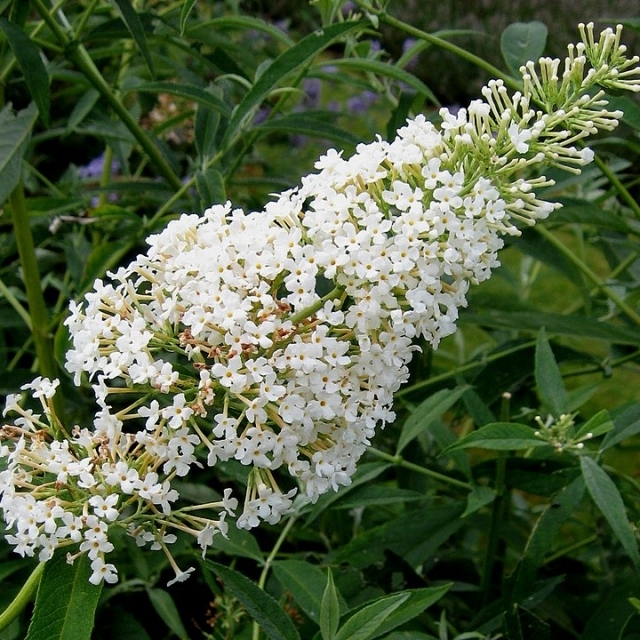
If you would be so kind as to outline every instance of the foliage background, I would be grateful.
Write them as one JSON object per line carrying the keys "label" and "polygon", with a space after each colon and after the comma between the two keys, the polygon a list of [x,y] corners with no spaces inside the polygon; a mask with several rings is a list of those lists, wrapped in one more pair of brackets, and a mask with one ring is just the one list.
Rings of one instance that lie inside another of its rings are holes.
{"label": "foliage background", "polygon": [[[640,108],[631,98],[614,97],[626,114],[622,127],[593,143],[600,160],[578,177],[558,173],[551,195],[566,206],[546,223],[511,241],[492,280],[474,290],[457,332],[434,353],[425,348],[412,364],[412,382],[397,396],[398,421],[382,431],[350,488],[324,498],[286,522],[251,533],[236,531],[203,561],[187,539],[178,543],[178,557],[201,568],[188,582],[165,589],[170,573],[162,556],[142,552],[124,538],[116,553],[123,580],[100,594],[93,638],[121,638],[332,638],[568,638],[640,638],[637,532],[640,326],[638,165]],[[306,55],[295,45],[316,29],[343,20],[342,3],[266,3],[93,0],[59,3],[67,23],[46,2],[0,2],[3,35],[0,69],[7,128],[18,111],[30,119],[31,141],[11,157],[21,181],[10,179],[8,162],[0,176],[7,200],[0,222],[0,391],[11,394],[36,374],[62,374],[67,415],[80,425],[92,418],[88,389],[75,389],[61,370],[67,339],[62,325],[68,300],[80,298],[94,280],[144,249],[144,238],[176,215],[228,199],[248,210],[261,208],[272,193],[294,186],[329,145],[350,151],[377,133],[389,138],[407,116],[422,112],[437,120],[437,104],[465,104],[492,72],[482,60],[509,75],[497,37],[514,20],[542,20],[551,30],[543,52],[558,55],[576,36],[572,18],[555,3],[512,3],[509,9],[453,2],[422,12],[414,2],[393,2],[363,28]],[[0,543],[0,609],[7,607],[34,567]],[[197,500],[228,482],[243,483],[243,468],[229,463],[185,482],[182,495]],[[579,5],[577,20],[622,18],[630,44],[639,40],[634,3]],[[557,433],[565,449],[532,446],[535,417],[576,413],[575,423]],[[46,75],[24,64],[26,45],[16,47],[15,27],[42,53]],[[470,434],[495,422],[525,424],[528,433],[511,426],[481,443]],[[26,637],[31,605],[2,633],[3,640]],[[440,41],[420,41],[416,29],[445,30]],[[581,449],[572,445],[590,429],[602,434]],[[33,236],[33,251],[19,256],[24,232]],[[65,567],[59,563],[48,584],[63,584]],[[451,41],[480,59],[445,51]],[[245,120],[232,115],[236,104],[245,109]],[[268,62],[296,59],[287,69]],[[24,111],[35,100],[41,113]],[[378,626],[362,626],[380,613]]]}

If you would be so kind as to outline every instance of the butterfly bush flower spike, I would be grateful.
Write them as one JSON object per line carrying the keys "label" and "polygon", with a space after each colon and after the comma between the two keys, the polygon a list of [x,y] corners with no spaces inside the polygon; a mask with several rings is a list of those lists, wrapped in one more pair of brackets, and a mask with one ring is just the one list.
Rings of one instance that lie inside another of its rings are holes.
{"label": "butterfly bush flower spike", "polygon": [[[13,420],[3,428],[0,452],[7,466],[0,474],[1,506],[15,552],[47,560],[58,547],[69,549],[69,559],[86,552],[91,561],[93,583],[117,581],[117,569],[109,560],[112,530],[122,527],[140,545],[165,551],[176,575],[172,583],[186,579],[191,571],[178,568],[168,548],[179,532],[194,536],[204,554],[217,534],[227,534],[227,516],[243,529],[276,522],[293,508],[294,497],[313,502],[324,493],[348,484],[377,429],[393,419],[393,395],[406,380],[417,336],[436,348],[442,338],[453,333],[470,286],[489,278],[506,235],[518,235],[520,226],[547,217],[558,205],[536,195],[553,182],[540,173],[541,167],[554,166],[576,172],[594,157],[581,141],[595,132],[614,128],[622,114],[607,108],[606,89],[640,91],[638,57],[626,58],[618,30],[605,30],[596,42],[592,25],[580,26],[583,42],[570,47],[565,61],[545,59],[523,66],[523,91],[510,94],[502,81],[491,81],[477,100],[455,114],[442,108],[438,127],[419,114],[399,130],[395,139],[362,144],[348,160],[335,150],[328,151],[298,187],[280,194],[263,211],[247,213],[228,204],[214,205],[201,215],[185,214],[148,239],[148,251],[95,285],[80,304],[71,304],[67,325],[73,342],[65,363],[76,384],[90,380],[98,407],[92,426],[65,428],[54,413],[52,398],[58,382],[39,378],[22,389],[41,403],[42,413],[22,408],[20,396],[8,396],[4,414]],[[230,487],[219,487],[219,498],[203,504],[183,504],[175,480],[188,476],[194,467],[212,467],[231,460],[249,468],[247,489],[239,502]]]}

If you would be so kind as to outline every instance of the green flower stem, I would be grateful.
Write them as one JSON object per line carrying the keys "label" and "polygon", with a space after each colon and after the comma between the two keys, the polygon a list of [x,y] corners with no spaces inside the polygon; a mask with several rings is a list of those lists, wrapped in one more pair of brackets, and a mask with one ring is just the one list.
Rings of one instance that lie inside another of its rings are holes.
{"label": "green flower stem", "polygon": [[471,492],[473,489],[472,485],[468,483],[410,462],[406,460],[400,455],[392,455],[373,447],[369,447],[367,451],[379,458],[395,465],[430,477],[444,483],[464,489]]}
{"label": "green flower stem", "polygon": [[[483,608],[490,602],[494,594],[494,585],[500,584],[504,561],[504,549],[500,552],[501,535],[507,515],[510,495],[505,482],[507,451],[499,451],[497,456],[496,467],[495,491],[496,496],[492,506],[492,513],[490,529],[482,576],[481,589],[483,596]],[[502,397],[500,420],[504,422],[510,421],[510,402],[511,394],[505,393]]]}
{"label": "green flower stem", "polygon": [[310,317],[318,311],[323,308],[327,301],[329,301],[339,297],[344,292],[343,288],[338,286],[313,304],[289,316],[288,319],[295,325]]}
{"label": "green flower stem", "polygon": [[7,628],[20,614],[31,600],[38,587],[45,563],[41,562],[35,568],[17,595],[14,599],[0,616],[0,632]]}
{"label": "green flower stem", "polygon": [[33,5],[59,42],[65,49],[67,58],[81,71],[94,87],[110,105],[146,153],[157,170],[173,188],[178,189],[182,187],[182,183],[160,151],[123,104],[117,97],[103,77],[84,46],[77,41],[72,34],[71,38],[55,20],[43,0],[33,0]]}
{"label": "green flower stem", "polygon": [[[267,577],[273,563],[282,545],[288,536],[297,518],[295,516],[291,516],[286,523],[271,551],[265,561],[258,583],[259,588],[264,589]],[[252,640],[259,640],[260,634],[260,628],[257,622],[253,622]]]}
{"label": "green flower stem", "polygon": [[418,39],[428,42],[433,45],[455,54],[487,72],[493,78],[501,78],[507,86],[514,90],[522,90],[522,85],[509,75],[479,57],[452,43],[442,38],[419,29],[392,16],[382,9],[377,9],[367,2],[363,0],[355,0],[355,4],[368,14],[374,15],[381,21],[408,34],[412,37]]}
{"label": "green flower stem", "polygon": [[618,193],[621,199],[627,204],[634,214],[636,218],[640,220],[640,203],[638,203],[623,184],[614,171],[609,168],[605,161],[596,155],[594,158],[595,163],[609,181],[613,187]]}
{"label": "green flower stem", "polygon": [[35,349],[39,364],[39,370],[42,375],[52,379],[58,376],[58,368],[54,356],[53,348],[49,333],[49,320],[41,285],[41,280],[35,252],[35,248],[22,183],[19,184],[10,195],[8,200],[12,218],[15,238],[20,259],[27,298],[31,323],[30,327],[34,341]]}
{"label": "green flower stem", "polygon": [[536,231],[541,235],[576,266],[583,274],[596,288],[601,290],[627,317],[640,327],[640,315],[621,298],[610,288],[604,284],[597,274],[590,269],[585,263],[568,248],[552,233],[542,225],[536,225]]}

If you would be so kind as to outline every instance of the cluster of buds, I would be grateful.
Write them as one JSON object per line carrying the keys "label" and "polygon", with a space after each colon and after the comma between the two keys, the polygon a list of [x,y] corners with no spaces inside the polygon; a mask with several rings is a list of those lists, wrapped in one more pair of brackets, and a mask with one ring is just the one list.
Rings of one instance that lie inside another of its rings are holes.
{"label": "cluster of buds", "polygon": [[[65,364],[78,385],[84,375],[91,381],[99,408],[91,429],[65,430],[52,413],[53,382],[39,381],[29,389],[44,398],[46,420],[25,411],[12,396],[6,408],[21,416],[3,431],[2,453],[9,465],[0,475],[1,506],[18,552],[46,559],[56,547],[77,542],[95,563],[92,580],[115,580],[115,568],[105,561],[111,527],[122,526],[140,542],[166,550],[176,530],[192,533],[205,551],[216,532],[226,532],[225,516],[239,507],[228,488],[217,502],[181,507],[172,480],[186,476],[194,466],[210,466],[232,459],[251,468],[237,527],[251,528],[263,521],[275,523],[292,508],[296,494],[308,501],[348,483],[377,428],[393,419],[393,395],[407,378],[416,336],[433,345],[452,333],[470,285],[488,279],[506,234],[518,234],[514,221],[532,224],[557,206],[536,196],[535,191],[552,183],[542,176],[526,180],[522,171],[545,164],[578,171],[594,154],[575,145],[583,136],[615,126],[622,114],[607,110],[604,93],[593,93],[594,86],[640,90],[636,57],[627,61],[617,33],[607,29],[596,44],[590,27],[582,28],[585,42],[570,50],[561,81],[557,76],[559,62],[541,59],[539,76],[532,64],[524,67],[524,90],[510,97],[502,82],[491,82],[480,99],[455,114],[441,109],[442,124],[438,128],[421,116],[407,122],[393,141],[360,145],[349,160],[330,150],[296,189],[281,194],[261,212],[246,213],[227,204],[210,207],[202,216],[185,214],[148,240],[149,250],[96,285],[81,304],[72,304],[67,323],[73,344]],[[176,568],[176,580],[188,575]]]}

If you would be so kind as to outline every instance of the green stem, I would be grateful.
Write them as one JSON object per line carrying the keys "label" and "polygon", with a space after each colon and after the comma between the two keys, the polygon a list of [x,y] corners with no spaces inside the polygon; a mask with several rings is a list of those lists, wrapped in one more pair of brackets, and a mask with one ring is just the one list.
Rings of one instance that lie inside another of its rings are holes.
{"label": "green stem", "polygon": [[640,327],[640,315],[632,308],[623,301],[615,292],[602,282],[598,275],[594,272],[552,233],[542,225],[537,225],[536,230],[541,235],[579,269],[583,274],[595,287],[599,289],[631,320]]}
{"label": "green stem", "polygon": [[156,169],[167,181],[173,188],[178,189],[182,186],[180,179],[175,173],[160,151],[123,104],[117,97],[96,66],[85,47],[76,40],[74,35],[69,36],[62,27],[58,24],[49,11],[43,0],[33,0],[33,5],[59,42],[65,49],[67,58],[80,70],[94,87],[109,104],[149,157]]}
{"label": "green stem", "polygon": [[618,193],[620,197],[630,208],[637,219],[640,219],[640,205],[623,184],[614,171],[609,168],[605,161],[596,155],[594,158],[595,163],[609,181],[613,187]]}
{"label": "green stem", "polygon": [[52,343],[49,334],[49,320],[46,306],[41,286],[41,280],[35,252],[35,248],[22,183],[19,183],[9,197],[9,205],[11,213],[15,237],[22,269],[31,322],[31,329],[40,371],[42,375],[51,379],[56,378],[58,374],[58,368],[55,360]]}
{"label": "green stem", "polygon": [[344,289],[340,286],[336,287],[330,292],[311,305],[291,315],[288,319],[295,325],[310,317],[318,311],[323,308],[326,302],[339,297],[343,293]]}
{"label": "green stem", "polygon": [[367,451],[379,458],[401,467],[421,474],[437,480],[444,483],[464,489],[471,492],[474,488],[468,483],[457,479],[410,462],[406,460],[400,455],[392,455],[373,447],[369,447]]}
{"label": "green stem", "polygon": [[[278,538],[264,564],[258,583],[259,588],[264,589],[267,577],[273,563],[282,545],[288,536],[296,520],[296,516],[290,516]],[[259,640],[260,634],[260,628],[257,622],[253,622],[253,627],[252,640]]]}
{"label": "green stem", "polygon": [[7,628],[18,616],[24,609],[31,600],[39,584],[45,563],[41,562],[35,568],[17,595],[14,599],[0,616],[0,632]]}
{"label": "green stem", "polygon": [[493,78],[499,78],[503,80],[505,85],[516,91],[522,89],[522,85],[512,77],[474,54],[437,36],[412,26],[390,15],[382,9],[377,9],[367,2],[363,0],[355,0],[355,4],[367,13],[377,16],[379,20],[406,33],[412,37],[418,39],[428,42],[440,48],[455,54],[487,72]]}
{"label": "green stem", "polygon": [[[507,452],[500,451],[497,458],[495,488],[496,496],[493,503],[490,529],[482,576],[481,591],[483,595],[483,609],[491,601],[494,591],[494,585],[499,584],[504,559],[499,551],[499,547],[507,512],[509,493],[505,483]],[[509,422],[509,406],[511,394],[505,393],[502,398],[501,411],[501,421]]]}

